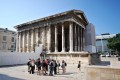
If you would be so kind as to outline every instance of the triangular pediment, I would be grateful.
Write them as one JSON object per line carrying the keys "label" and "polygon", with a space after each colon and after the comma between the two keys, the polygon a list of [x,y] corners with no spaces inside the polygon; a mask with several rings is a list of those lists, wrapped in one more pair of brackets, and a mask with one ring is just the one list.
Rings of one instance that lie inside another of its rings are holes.
{"label": "triangular pediment", "polygon": [[85,26],[89,23],[83,11],[77,10],[72,10],[67,14],[71,14],[73,17],[73,18],[77,20],[77,22],[81,23]]}

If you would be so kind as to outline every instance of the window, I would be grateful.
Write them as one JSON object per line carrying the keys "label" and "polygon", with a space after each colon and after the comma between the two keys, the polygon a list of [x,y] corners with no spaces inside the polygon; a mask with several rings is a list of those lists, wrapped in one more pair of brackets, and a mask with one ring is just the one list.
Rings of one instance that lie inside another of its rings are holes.
{"label": "window", "polygon": [[15,48],[14,47],[14,45],[11,45],[11,49]]}
{"label": "window", "polygon": [[13,36],[11,42],[14,42],[14,38]]}
{"label": "window", "polygon": [[2,48],[5,49],[6,49],[6,43],[3,43]]}
{"label": "window", "polygon": [[6,36],[3,36],[3,41],[6,41]]}

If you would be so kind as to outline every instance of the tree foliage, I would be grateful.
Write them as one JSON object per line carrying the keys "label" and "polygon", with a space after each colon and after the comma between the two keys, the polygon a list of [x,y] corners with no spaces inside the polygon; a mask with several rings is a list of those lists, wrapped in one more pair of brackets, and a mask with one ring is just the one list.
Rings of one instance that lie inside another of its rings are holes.
{"label": "tree foliage", "polygon": [[108,45],[107,45],[109,49],[111,49],[115,51],[117,50],[119,53],[120,56],[120,33],[115,36],[115,37],[108,39]]}

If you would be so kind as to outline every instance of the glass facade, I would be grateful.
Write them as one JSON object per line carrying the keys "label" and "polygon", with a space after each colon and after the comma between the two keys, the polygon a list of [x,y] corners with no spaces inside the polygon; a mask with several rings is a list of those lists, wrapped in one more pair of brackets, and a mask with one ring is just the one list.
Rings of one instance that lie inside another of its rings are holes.
{"label": "glass facade", "polygon": [[110,50],[109,48],[108,50],[108,46],[107,48],[108,40],[107,42],[108,39],[113,37],[117,35],[115,34],[111,34],[113,35],[104,35],[96,36],[96,52],[109,52]]}
{"label": "glass facade", "polygon": [[99,52],[104,52],[109,51],[108,46],[107,48],[108,41],[107,43],[107,39],[101,40],[103,39],[98,39],[100,40],[96,40],[96,46],[97,50],[96,48],[97,52],[101,51]]}

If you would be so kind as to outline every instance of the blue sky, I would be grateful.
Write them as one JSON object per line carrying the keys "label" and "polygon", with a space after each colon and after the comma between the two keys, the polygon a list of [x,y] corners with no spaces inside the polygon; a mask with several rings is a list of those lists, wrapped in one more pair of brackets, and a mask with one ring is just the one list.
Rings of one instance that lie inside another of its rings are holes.
{"label": "blue sky", "polygon": [[13,27],[16,25],[30,21],[41,18],[52,15],[58,13],[74,9],[85,11],[84,12],[89,22],[94,24],[96,30],[96,34],[99,35],[102,33],[109,33],[113,34],[120,33],[120,0],[0,0],[0,28],[7,28],[12,30],[16,30]]}

